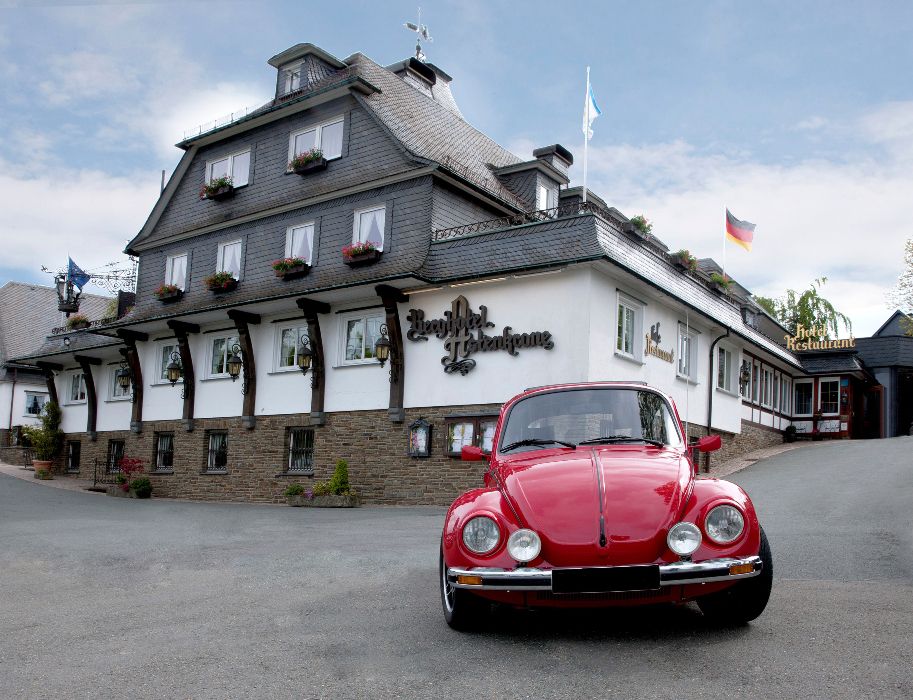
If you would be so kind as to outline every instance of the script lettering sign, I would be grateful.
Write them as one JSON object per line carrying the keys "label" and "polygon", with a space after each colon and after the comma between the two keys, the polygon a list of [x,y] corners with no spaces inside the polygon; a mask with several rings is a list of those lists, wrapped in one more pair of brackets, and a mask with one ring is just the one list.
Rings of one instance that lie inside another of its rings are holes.
{"label": "script lettering sign", "polygon": [[538,331],[516,334],[510,326],[505,326],[499,335],[489,335],[484,330],[496,327],[488,318],[488,308],[480,304],[478,314],[472,310],[467,299],[462,295],[453,300],[450,311],[445,311],[442,318],[426,319],[423,309],[410,309],[407,319],[411,325],[405,336],[412,341],[427,341],[431,335],[443,341],[447,354],[440,359],[446,373],[459,373],[464,376],[476,366],[476,361],[469,356],[481,352],[504,351],[513,356],[519,355],[519,349],[539,347],[550,350],[555,346],[551,333],[547,331]]}

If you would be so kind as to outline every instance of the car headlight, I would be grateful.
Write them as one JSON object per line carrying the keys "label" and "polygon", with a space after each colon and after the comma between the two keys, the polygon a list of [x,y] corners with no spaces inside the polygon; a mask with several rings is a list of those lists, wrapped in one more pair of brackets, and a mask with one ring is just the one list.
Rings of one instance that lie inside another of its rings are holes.
{"label": "car headlight", "polygon": [[500,537],[500,532],[497,523],[489,516],[477,516],[467,521],[463,527],[462,534],[463,541],[467,548],[476,554],[484,554],[492,551],[498,544]]}
{"label": "car headlight", "polygon": [[729,544],[740,537],[744,529],[744,518],[738,509],[730,505],[722,505],[714,508],[709,512],[705,520],[704,527],[707,536],[714,542],[718,544]]}
{"label": "car headlight", "polygon": [[527,529],[520,529],[511,534],[508,540],[507,547],[509,555],[520,563],[526,563],[535,559],[539,554],[541,550],[541,542],[539,536],[534,531]]}
{"label": "car headlight", "polygon": [[679,522],[671,528],[667,536],[667,543],[670,549],[676,554],[680,556],[688,556],[698,549],[702,540],[702,536],[699,528],[692,523],[686,522]]}

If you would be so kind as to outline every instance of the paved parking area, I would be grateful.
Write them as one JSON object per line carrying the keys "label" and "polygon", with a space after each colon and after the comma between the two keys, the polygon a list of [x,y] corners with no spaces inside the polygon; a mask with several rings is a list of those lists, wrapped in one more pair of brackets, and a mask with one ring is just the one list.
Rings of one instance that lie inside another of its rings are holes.
{"label": "paved parking area", "polygon": [[[127,500],[51,488],[0,475],[0,698],[283,698],[572,697],[667,698],[732,696],[850,698],[913,697],[913,588],[910,584],[909,511],[909,444],[882,440],[880,462],[894,465],[853,477],[859,461],[876,443],[829,445],[784,454],[735,475],[758,500],[776,555],[774,596],[766,613],[749,627],[719,631],[706,626],[695,606],[557,615],[501,612],[486,631],[470,635],[455,633],[443,624],[435,572],[443,508],[300,509],[275,506]],[[831,490],[856,490],[855,499],[839,507],[815,485],[826,479]],[[868,512],[870,500],[881,502],[887,525]]]}

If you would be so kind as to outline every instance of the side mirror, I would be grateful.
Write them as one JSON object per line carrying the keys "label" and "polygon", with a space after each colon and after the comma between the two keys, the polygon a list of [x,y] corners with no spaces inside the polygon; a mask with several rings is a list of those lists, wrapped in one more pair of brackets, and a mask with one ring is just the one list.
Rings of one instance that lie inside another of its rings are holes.
{"label": "side mirror", "polygon": [[480,447],[468,445],[461,447],[461,459],[464,461],[485,461],[486,456]]}
{"label": "side mirror", "polygon": [[699,439],[695,446],[698,451],[703,452],[711,452],[719,450],[722,445],[720,435],[709,435],[711,436],[706,436]]}

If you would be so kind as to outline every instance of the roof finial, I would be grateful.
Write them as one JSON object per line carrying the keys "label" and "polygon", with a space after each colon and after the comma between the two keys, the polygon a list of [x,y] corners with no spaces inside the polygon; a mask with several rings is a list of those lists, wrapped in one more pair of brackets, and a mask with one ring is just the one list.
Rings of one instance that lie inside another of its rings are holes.
{"label": "roof finial", "polygon": [[433,42],[433,39],[430,35],[427,26],[421,23],[421,9],[419,6],[418,11],[418,19],[417,23],[406,22],[403,26],[417,34],[416,55],[416,59],[423,62],[426,62],[426,56],[422,51],[421,42],[423,39],[427,42]]}

